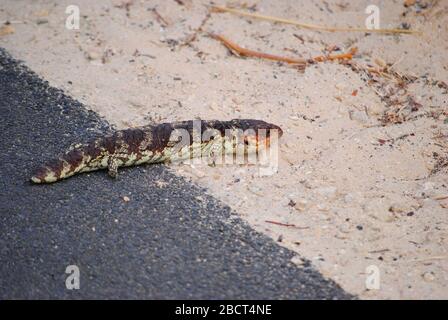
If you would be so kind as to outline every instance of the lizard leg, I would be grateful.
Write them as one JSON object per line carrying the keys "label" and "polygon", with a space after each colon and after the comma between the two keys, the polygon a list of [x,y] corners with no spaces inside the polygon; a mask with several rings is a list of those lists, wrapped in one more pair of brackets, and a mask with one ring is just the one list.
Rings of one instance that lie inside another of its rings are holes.
{"label": "lizard leg", "polygon": [[209,160],[208,165],[212,167],[215,167],[216,165],[217,156],[219,149],[216,145],[213,145],[210,150],[208,156],[209,156]]}
{"label": "lizard leg", "polygon": [[111,156],[108,161],[108,173],[110,177],[115,178],[117,177],[118,173],[118,169],[119,165],[118,160],[116,157]]}

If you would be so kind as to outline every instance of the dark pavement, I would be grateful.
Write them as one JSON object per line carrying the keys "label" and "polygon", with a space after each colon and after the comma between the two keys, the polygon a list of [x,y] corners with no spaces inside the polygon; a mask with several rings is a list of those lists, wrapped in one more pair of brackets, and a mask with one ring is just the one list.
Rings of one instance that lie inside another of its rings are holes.
{"label": "dark pavement", "polygon": [[[198,187],[172,174],[164,165],[142,166],[121,170],[118,180],[110,179],[105,171],[80,175],[52,185],[33,185],[29,182],[30,174],[35,167],[65,150],[71,143],[82,142],[111,129],[107,123],[59,90],[51,87],[0,49],[0,188],[0,299],[25,298],[110,298],[217,299],[223,298],[270,299],[343,299],[352,298],[334,283],[325,279],[308,264],[300,268],[289,262],[293,253],[279,246],[269,238],[254,231],[225,206],[206,194]],[[79,290],[67,290],[65,286],[65,267],[76,264],[81,273]],[[129,196],[130,202],[123,201],[123,196]],[[155,181],[167,182],[165,187]]]}

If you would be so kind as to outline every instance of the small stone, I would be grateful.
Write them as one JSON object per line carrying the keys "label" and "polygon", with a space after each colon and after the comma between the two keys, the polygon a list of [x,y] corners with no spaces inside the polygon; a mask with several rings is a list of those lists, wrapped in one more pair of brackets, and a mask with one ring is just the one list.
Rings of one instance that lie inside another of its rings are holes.
{"label": "small stone", "polygon": [[436,278],[434,273],[430,271],[431,272],[427,272],[423,273],[422,278],[427,282],[431,282],[435,280]]}
{"label": "small stone", "polygon": [[49,22],[48,19],[42,18],[40,18],[36,20],[36,24],[38,25],[45,24]]}
{"label": "small stone", "polygon": [[291,258],[291,262],[299,266],[304,265],[304,261],[300,256],[296,255]]}
{"label": "small stone", "polygon": [[129,202],[130,200],[130,198],[126,196],[124,196],[123,199],[124,202]]}
{"label": "small stone", "polygon": [[96,51],[92,50],[87,52],[86,53],[86,58],[91,61],[100,60],[101,58],[101,53],[100,53]]}
{"label": "small stone", "polygon": [[[351,231],[350,226],[348,223],[345,223],[337,225],[337,228],[341,233],[346,234],[350,233],[352,230]],[[340,238],[344,238],[346,236],[340,235]]]}
{"label": "small stone", "polygon": [[407,212],[411,211],[409,207],[406,204],[402,203],[395,203],[390,206],[389,211],[395,213],[400,213]]}
{"label": "small stone", "polygon": [[308,201],[305,199],[299,199],[295,202],[294,209],[295,209],[299,211],[303,211],[307,209],[308,205]]}
{"label": "small stone", "polygon": [[294,121],[297,121],[301,119],[296,115],[289,115],[288,118]]}
{"label": "small stone", "polygon": [[300,181],[300,182],[304,187],[308,189],[312,189],[313,186],[312,185],[310,181],[305,179],[303,180]]}
{"label": "small stone", "polygon": [[354,120],[360,123],[364,124],[368,122],[369,122],[369,117],[365,111],[352,111],[348,113],[351,120]]}
{"label": "small stone", "polygon": [[160,180],[156,180],[155,183],[156,184],[158,188],[163,188],[167,186],[168,184],[167,182]]}
{"label": "small stone", "polygon": [[402,22],[401,24],[401,28],[407,30],[409,30],[411,26],[410,24],[406,22]]}

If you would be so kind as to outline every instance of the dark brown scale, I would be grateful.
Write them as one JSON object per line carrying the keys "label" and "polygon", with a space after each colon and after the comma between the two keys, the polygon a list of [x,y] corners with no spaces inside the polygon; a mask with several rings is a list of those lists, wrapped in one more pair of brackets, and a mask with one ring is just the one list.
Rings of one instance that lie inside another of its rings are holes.
{"label": "dark brown scale", "polygon": [[157,126],[152,129],[152,140],[149,146],[149,150],[153,151],[154,152],[162,152],[166,147],[167,146],[171,136],[172,130],[173,132],[173,126],[168,123],[164,123]]}
{"label": "dark brown scale", "polygon": [[141,149],[140,148],[140,147],[144,140],[146,136],[143,130],[139,129],[129,129],[122,131],[122,138],[123,142],[127,145],[128,153],[140,154]]}
{"label": "dark brown scale", "polygon": [[83,152],[84,151],[86,157],[90,157],[88,158],[93,159],[98,158],[101,153],[101,149],[97,147],[94,143],[92,143],[87,145],[83,148]]}
{"label": "dark brown scale", "polygon": [[225,131],[228,127],[223,122],[219,121],[201,121],[201,125],[200,132],[194,132],[195,128],[194,123],[191,119],[190,121],[186,121],[178,122],[174,124],[174,129],[181,130],[186,130],[189,134],[189,138],[190,146],[195,140],[199,140],[202,138],[202,134],[207,130],[218,130],[221,136],[224,136]]}
{"label": "dark brown scale", "polygon": [[62,157],[70,166],[70,171],[73,171],[80,166],[83,161],[84,155],[84,154],[81,150],[77,149],[73,149],[67,153]]}
{"label": "dark brown scale", "polygon": [[[104,138],[99,141],[98,147],[96,147],[94,143],[93,145],[96,150],[96,151],[92,149],[90,150],[96,155],[91,158],[95,158],[101,154],[101,148],[102,148],[110,154],[113,154],[115,151],[117,146],[118,136],[117,138],[118,133],[111,136],[104,137]],[[91,155],[90,152],[89,155]]]}
{"label": "dark brown scale", "polygon": [[212,121],[208,122],[209,121],[204,121],[204,126],[206,127],[202,129],[202,133],[203,132],[208,129],[214,129],[220,132],[221,136],[225,136],[226,132],[226,130],[232,129],[232,127],[229,123],[229,122],[216,121]]}
{"label": "dark brown scale", "polygon": [[60,159],[53,159],[55,160],[50,160],[46,165],[46,167],[54,173],[56,177],[60,177],[64,166],[64,162]]}
{"label": "dark brown scale", "polygon": [[41,180],[43,180],[47,174],[48,172],[48,168],[47,170],[46,166],[41,166],[43,167],[39,167],[34,173],[33,176]]}

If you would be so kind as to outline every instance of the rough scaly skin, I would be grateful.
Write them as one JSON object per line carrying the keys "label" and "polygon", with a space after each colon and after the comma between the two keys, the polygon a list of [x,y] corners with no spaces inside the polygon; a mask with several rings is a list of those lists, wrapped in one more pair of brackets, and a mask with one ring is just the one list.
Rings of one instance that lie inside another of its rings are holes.
{"label": "rough scaly skin", "polygon": [[[113,134],[96,139],[85,145],[77,145],[58,158],[53,160],[38,168],[30,179],[35,183],[52,183],[72,176],[78,173],[108,168],[109,176],[116,177],[118,167],[151,163],[170,162],[200,156],[211,156],[215,153],[233,153],[235,150],[233,142],[228,139],[228,133],[237,131],[244,132],[242,141],[255,143],[255,148],[251,152],[257,151],[258,147],[265,144],[269,138],[270,130],[277,130],[280,137],[283,131],[277,126],[260,120],[246,119],[236,119],[229,121],[203,121],[199,120],[165,123],[153,126],[148,126],[117,131]],[[262,142],[258,133],[260,129],[264,129],[266,133]],[[183,156],[178,152],[183,151]]]}

